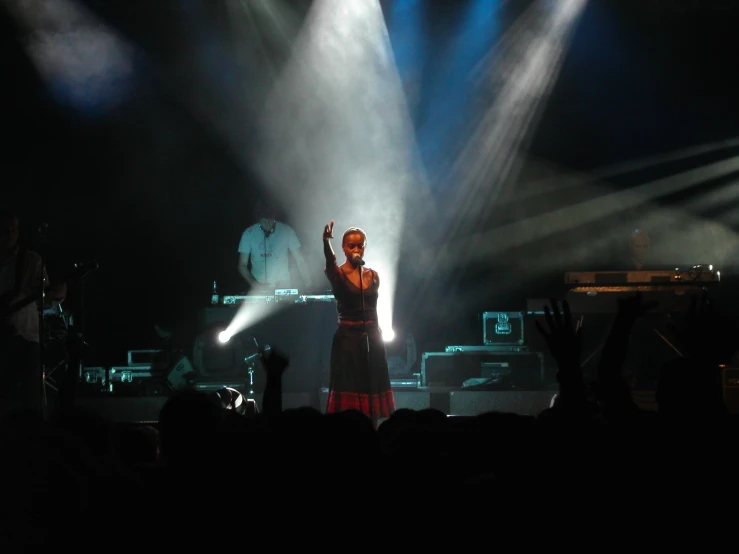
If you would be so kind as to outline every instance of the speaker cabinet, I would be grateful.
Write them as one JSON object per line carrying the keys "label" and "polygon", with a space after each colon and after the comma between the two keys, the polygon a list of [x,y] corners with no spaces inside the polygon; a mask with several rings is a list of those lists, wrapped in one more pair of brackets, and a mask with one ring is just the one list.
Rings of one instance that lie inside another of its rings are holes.
{"label": "speaker cabinet", "polygon": [[436,387],[462,387],[466,381],[471,379],[482,378],[493,365],[500,370],[506,370],[511,383],[520,389],[541,389],[544,383],[544,361],[542,353],[516,349],[512,347],[491,347],[489,351],[472,350],[466,351],[429,352],[423,353],[421,363],[421,381],[423,386]]}
{"label": "speaker cabinet", "polygon": [[188,388],[188,378],[195,370],[187,356],[183,356],[178,359],[169,371],[166,379],[175,390],[182,390]]}
{"label": "speaker cabinet", "polygon": [[514,413],[521,415],[531,415],[535,416],[545,409],[549,407],[556,391],[551,390],[547,391],[451,391],[450,396],[450,415],[459,416],[473,416],[492,411]]}

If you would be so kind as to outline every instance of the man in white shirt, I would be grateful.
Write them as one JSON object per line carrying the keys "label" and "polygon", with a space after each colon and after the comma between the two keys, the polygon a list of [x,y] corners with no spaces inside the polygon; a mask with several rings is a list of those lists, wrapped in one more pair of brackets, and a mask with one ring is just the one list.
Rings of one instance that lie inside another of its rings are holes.
{"label": "man in white shirt", "polygon": [[300,250],[301,245],[295,232],[291,226],[276,220],[276,209],[264,201],[260,201],[257,206],[258,223],[247,228],[242,234],[238,249],[239,255],[238,271],[249,285],[251,293],[273,293],[276,288],[296,288],[290,273],[289,254],[293,256],[295,264],[306,287],[310,289],[312,285],[308,269]]}
{"label": "man in white shirt", "polygon": [[41,409],[43,378],[41,370],[39,304],[43,295],[47,300],[57,303],[63,299],[66,293],[66,284],[49,285],[48,277],[40,255],[19,246],[19,218],[12,210],[0,210],[0,412],[20,406]]}

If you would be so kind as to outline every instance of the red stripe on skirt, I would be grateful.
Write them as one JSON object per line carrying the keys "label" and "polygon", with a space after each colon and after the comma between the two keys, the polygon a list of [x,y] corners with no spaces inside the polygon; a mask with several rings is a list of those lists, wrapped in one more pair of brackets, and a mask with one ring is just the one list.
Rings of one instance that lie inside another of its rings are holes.
{"label": "red stripe on skirt", "polygon": [[332,413],[345,410],[358,410],[370,417],[370,404],[372,407],[372,413],[375,418],[383,418],[388,417],[395,411],[394,396],[391,390],[376,394],[371,394],[350,392],[330,391],[329,394],[326,413]]}

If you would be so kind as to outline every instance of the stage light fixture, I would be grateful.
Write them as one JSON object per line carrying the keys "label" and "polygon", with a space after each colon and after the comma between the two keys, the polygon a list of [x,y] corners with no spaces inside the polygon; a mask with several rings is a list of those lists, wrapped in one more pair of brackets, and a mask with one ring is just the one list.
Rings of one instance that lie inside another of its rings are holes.
{"label": "stage light fixture", "polygon": [[223,409],[232,411],[244,415],[254,415],[258,413],[258,408],[254,399],[247,399],[237,390],[231,387],[224,387],[213,392],[212,396],[219,404]]}
{"label": "stage light fixture", "polygon": [[392,376],[405,376],[411,374],[415,367],[418,358],[417,353],[417,345],[415,339],[412,334],[402,334],[397,337],[398,339],[391,344],[387,344],[386,351],[389,371]]}
{"label": "stage light fixture", "polygon": [[227,329],[227,323],[217,323],[207,327],[196,338],[194,343],[192,360],[197,374],[201,377],[225,377],[229,378],[246,376],[252,359],[259,353],[259,347],[255,337],[239,333],[232,335]]}

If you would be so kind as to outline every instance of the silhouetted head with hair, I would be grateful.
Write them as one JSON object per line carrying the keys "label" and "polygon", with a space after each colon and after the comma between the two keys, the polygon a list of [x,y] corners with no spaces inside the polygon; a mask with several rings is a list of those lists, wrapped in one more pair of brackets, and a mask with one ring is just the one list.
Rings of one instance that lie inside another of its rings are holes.
{"label": "silhouetted head with hair", "polygon": [[660,375],[655,396],[659,415],[675,419],[700,419],[724,415],[726,410],[722,395],[720,368],[709,367],[685,358],[678,358],[663,365],[660,369]]}
{"label": "silhouetted head with hair", "polygon": [[214,453],[216,446],[216,436],[224,419],[226,411],[208,395],[197,391],[191,392],[187,391],[169,398],[160,411],[159,424],[161,451],[162,457],[169,463],[187,463],[193,459],[201,459]]}
{"label": "silhouetted head with hair", "polygon": [[263,230],[269,232],[273,230],[276,222],[278,212],[277,205],[274,201],[266,197],[260,197],[255,204],[255,214],[254,214]]}
{"label": "silhouetted head with hair", "polygon": [[630,258],[638,270],[642,268],[646,262],[650,246],[650,238],[648,233],[644,229],[636,228],[630,234],[628,242],[628,249]]}
{"label": "silhouetted head with hair", "polygon": [[151,425],[137,425],[137,426],[124,429],[120,434],[118,440],[119,456],[127,465],[146,464],[152,464],[158,461],[160,452],[159,435],[159,430]]}

